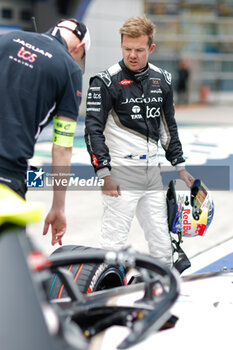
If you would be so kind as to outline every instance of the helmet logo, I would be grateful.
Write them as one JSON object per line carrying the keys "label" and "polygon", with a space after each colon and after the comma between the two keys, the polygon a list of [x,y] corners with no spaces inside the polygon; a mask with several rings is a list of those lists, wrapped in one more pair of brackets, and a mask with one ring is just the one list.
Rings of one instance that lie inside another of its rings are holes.
{"label": "helmet logo", "polygon": [[183,212],[183,234],[186,235],[184,234],[188,235],[188,231],[191,230],[191,222],[189,222],[188,218],[189,220],[190,209],[184,209]]}

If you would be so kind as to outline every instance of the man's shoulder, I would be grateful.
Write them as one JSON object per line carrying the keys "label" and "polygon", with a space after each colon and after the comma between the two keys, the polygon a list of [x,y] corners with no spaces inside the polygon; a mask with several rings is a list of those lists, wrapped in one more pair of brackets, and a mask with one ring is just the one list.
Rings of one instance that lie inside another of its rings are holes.
{"label": "man's shoulder", "polygon": [[119,63],[117,63],[113,65],[107,69],[107,70],[111,76],[112,77],[119,73],[122,69]]}
{"label": "man's shoulder", "polygon": [[149,63],[149,67],[151,70],[160,74],[162,74],[162,69],[158,67],[151,63]]}
{"label": "man's shoulder", "polygon": [[97,77],[101,79],[105,84],[108,88],[112,83],[112,79],[114,79],[114,75],[115,76],[122,70],[119,64],[120,63],[117,63],[111,66],[107,69],[98,73],[97,73],[95,77]]}
{"label": "man's shoulder", "polygon": [[167,84],[171,85],[172,81],[172,74],[166,70],[162,69],[158,67],[153,64],[149,63],[149,68],[154,72],[159,73],[157,74],[164,78]]}
{"label": "man's shoulder", "polygon": [[11,43],[17,42],[17,40],[20,44],[20,40],[23,44],[24,43],[27,41],[24,39],[28,37],[28,34],[31,34],[31,32],[26,32],[19,30],[14,30],[0,35],[0,40],[8,45]]}

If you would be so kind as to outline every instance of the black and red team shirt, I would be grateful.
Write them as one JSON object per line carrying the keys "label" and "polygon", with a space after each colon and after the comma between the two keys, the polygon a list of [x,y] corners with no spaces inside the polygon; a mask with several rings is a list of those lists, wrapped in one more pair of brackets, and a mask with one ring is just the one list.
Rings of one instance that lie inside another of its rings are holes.
{"label": "black and red team shirt", "polygon": [[82,89],[82,71],[69,53],[66,45],[61,37],[59,31],[54,37],[49,33],[42,34],[19,31],[14,31],[7,34],[0,36],[0,155],[0,168],[19,174],[25,172],[27,165],[27,160],[33,156],[35,142],[43,128],[50,122],[55,115],[61,115],[76,120],[78,116],[79,106],[81,101]]}

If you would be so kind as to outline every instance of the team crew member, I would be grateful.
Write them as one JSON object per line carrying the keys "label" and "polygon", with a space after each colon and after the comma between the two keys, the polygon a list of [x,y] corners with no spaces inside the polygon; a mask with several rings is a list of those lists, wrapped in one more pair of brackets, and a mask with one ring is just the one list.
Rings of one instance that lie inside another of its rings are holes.
{"label": "team crew member", "polygon": [[[62,166],[69,170],[73,141],[73,135],[78,115],[82,89],[82,71],[79,65],[84,62],[85,52],[90,46],[89,32],[83,23],[71,19],[61,21],[47,33],[42,34],[19,31],[14,31],[0,37],[0,64],[2,68],[0,74],[0,94],[1,98],[0,121],[0,181],[6,184],[14,190],[24,198],[26,193],[25,178],[27,167],[27,161],[33,156],[34,146],[41,131],[54,118],[54,139],[52,151],[52,167]],[[62,238],[66,229],[65,206],[65,190],[61,191],[54,189],[52,206],[45,220],[44,234],[46,234],[50,225],[52,229],[52,244],[58,243],[62,244]]]}
{"label": "team crew member", "polygon": [[186,170],[181,144],[178,135],[174,114],[173,94],[171,82],[171,74],[149,63],[148,59],[155,47],[153,40],[155,25],[145,17],[133,17],[128,19],[120,30],[123,60],[104,71],[91,78],[87,99],[87,108],[85,137],[91,160],[97,175],[105,180],[102,190],[103,196],[103,215],[100,240],[101,247],[108,249],[120,249],[125,246],[132,220],[135,212],[148,242],[150,253],[170,266],[172,259],[172,252],[170,236],[168,232],[166,203],[158,163],[158,141],[160,140],[166,152],[166,157],[177,170],[180,177],[185,181],[188,186],[192,186],[193,178]]}

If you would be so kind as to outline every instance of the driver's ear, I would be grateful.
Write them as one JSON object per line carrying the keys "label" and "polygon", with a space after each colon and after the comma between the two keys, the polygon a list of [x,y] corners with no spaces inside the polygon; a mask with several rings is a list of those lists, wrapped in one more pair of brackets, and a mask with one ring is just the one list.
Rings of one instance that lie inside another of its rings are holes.
{"label": "driver's ear", "polygon": [[149,49],[149,53],[152,53],[154,50],[156,46],[156,44],[152,44]]}

